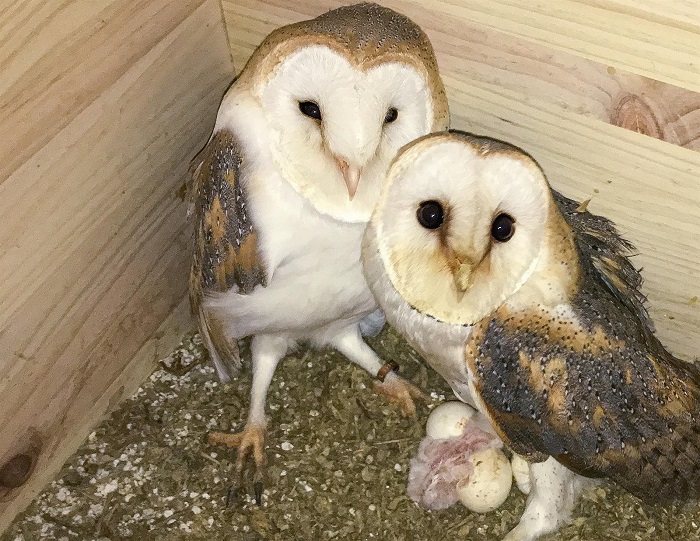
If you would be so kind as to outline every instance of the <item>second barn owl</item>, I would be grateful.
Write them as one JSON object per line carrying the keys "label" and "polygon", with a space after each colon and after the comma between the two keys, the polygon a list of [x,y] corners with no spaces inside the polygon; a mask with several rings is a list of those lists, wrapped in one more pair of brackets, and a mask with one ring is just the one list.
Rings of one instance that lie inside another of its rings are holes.
{"label": "second barn owl", "polygon": [[641,277],[626,256],[632,247],[618,235],[611,221],[582,210],[577,203],[552,190],[537,163],[523,151],[506,143],[458,132],[430,135],[406,147],[394,162],[365,237],[363,252],[366,276],[390,324],[396,327],[447,381],[462,400],[475,404],[507,446],[530,462],[531,487],[527,505],[518,525],[506,537],[506,541],[531,541],[567,522],[579,493],[590,477],[607,477],[644,500],[655,503],[694,498],[700,494],[700,372],[694,365],[682,362],[667,351],[654,336],[640,289]]}

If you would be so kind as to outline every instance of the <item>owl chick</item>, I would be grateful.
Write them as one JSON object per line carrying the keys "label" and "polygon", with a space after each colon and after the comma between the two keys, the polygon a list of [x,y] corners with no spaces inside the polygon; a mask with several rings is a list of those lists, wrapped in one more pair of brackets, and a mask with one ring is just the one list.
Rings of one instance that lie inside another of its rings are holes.
{"label": "owl chick", "polygon": [[363,251],[366,277],[388,319],[450,384],[458,397],[479,407],[508,447],[529,460],[532,486],[526,508],[518,525],[505,537],[509,541],[530,541],[566,523],[582,487],[593,477],[608,477],[642,499],[653,503],[698,497],[700,490],[700,370],[668,353],[653,334],[641,291],[641,277],[626,256],[633,247],[618,235],[611,221],[591,214],[550,188],[538,164],[526,153],[510,144],[457,132],[422,137],[402,150],[388,172],[387,182],[364,238]]}
{"label": "owl chick", "polygon": [[423,31],[405,16],[375,4],[360,4],[332,10],[314,19],[276,29],[261,43],[222,100],[211,139],[195,161],[189,207],[196,217],[194,252],[190,280],[190,300],[202,335],[221,380],[228,380],[240,364],[237,339],[252,336],[252,390],[247,424],[241,434],[212,434],[210,440],[238,447],[238,472],[242,469],[244,456],[252,452],[256,467],[256,494],[263,460],[266,395],[279,360],[300,342],[333,347],[381,381],[376,387],[401,405],[403,414],[412,414],[421,391],[396,375],[361,338],[358,322],[378,308],[362,274],[360,255],[361,239],[390,163],[399,148],[418,136],[448,127],[448,107],[432,46]]}

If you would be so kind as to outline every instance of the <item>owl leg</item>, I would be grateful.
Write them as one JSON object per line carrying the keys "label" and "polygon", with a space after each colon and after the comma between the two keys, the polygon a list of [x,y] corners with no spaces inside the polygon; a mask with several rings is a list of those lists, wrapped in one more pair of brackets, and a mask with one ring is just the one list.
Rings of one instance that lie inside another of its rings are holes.
{"label": "owl leg", "polygon": [[[286,353],[289,344],[287,340],[279,337],[266,335],[258,335],[253,338],[251,345],[253,376],[251,392],[251,403],[246,424],[242,432],[232,434],[228,433],[214,432],[209,433],[209,442],[224,444],[238,449],[235,468],[239,482],[243,477],[246,458],[252,454],[255,466],[253,482],[256,501],[260,505],[262,494],[262,470],[264,462],[264,447],[266,428],[265,406],[267,393],[278,362]],[[229,491],[229,499],[236,494],[237,488],[233,487]]]}
{"label": "owl leg", "polygon": [[[379,357],[362,339],[358,326],[353,326],[345,329],[333,337],[329,343],[351,361],[364,369],[373,376],[377,377],[383,372],[383,363]],[[401,412],[404,417],[415,415],[416,410],[414,400],[428,401],[420,389],[394,373],[390,372],[380,381],[374,382],[374,391],[386,395],[391,402],[399,405]]]}
{"label": "owl leg", "polygon": [[571,513],[587,480],[576,474],[558,462],[550,456],[545,462],[530,464],[530,473],[531,487],[525,510],[518,525],[506,535],[503,541],[533,541],[546,533],[553,532],[570,520]]}

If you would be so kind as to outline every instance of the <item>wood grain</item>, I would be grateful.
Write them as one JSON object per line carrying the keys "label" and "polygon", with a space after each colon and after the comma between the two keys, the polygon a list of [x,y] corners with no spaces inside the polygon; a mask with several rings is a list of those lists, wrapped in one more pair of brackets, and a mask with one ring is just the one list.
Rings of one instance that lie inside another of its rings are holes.
{"label": "wood grain", "polygon": [[[423,27],[433,42],[451,103],[453,127],[510,140],[530,152],[541,162],[554,187],[577,199],[593,198],[589,210],[611,217],[640,250],[634,261],[644,269],[645,285],[660,338],[678,355],[690,360],[700,355],[700,218],[700,90],[698,51],[700,40],[697,3],[682,0],[658,1],[594,0],[574,2],[435,0],[388,0],[381,3],[405,13]],[[223,0],[234,64],[242,66],[256,45],[276,26],[311,17],[350,1],[302,0],[292,3],[281,0]]]}
{"label": "wood grain", "polygon": [[564,51],[636,74],[691,90],[700,92],[700,64],[698,60],[698,40],[700,36],[700,12],[695,1],[678,0],[633,2],[629,0],[558,0],[554,3],[537,0],[493,0],[486,2],[474,0],[429,1],[446,17],[470,22],[536,43]]}
{"label": "wood grain", "polygon": [[189,160],[208,138],[220,99],[234,72],[217,0],[183,0],[15,1],[0,9],[0,132],[13,135],[0,140],[0,275],[4,276],[0,288],[0,465],[19,452],[33,434],[42,442],[37,468],[27,484],[5,495],[0,505],[0,532],[55,472],[105,413],[130,394],[153,369],[156,356],[166,353],[191,326],[185,299],[190,232],[186,225],[184,204],[177,193],[184,180]]}

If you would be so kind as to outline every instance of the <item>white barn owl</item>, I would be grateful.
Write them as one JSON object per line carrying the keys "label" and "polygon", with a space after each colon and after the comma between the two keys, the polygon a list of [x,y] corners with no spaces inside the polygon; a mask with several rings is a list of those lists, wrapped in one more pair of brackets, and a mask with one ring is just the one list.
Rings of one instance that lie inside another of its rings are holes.
{"label": "white barn owl", "polygon": [[390,323],[395,326],[446,380],[461,399],[476,405],[508,447],[529,461],[531,487],[527,505],[519,524],[506,536],[506,541],[531,541],[566,522],[588,477],[607,477],[647,502],[660,503],[699,497],[700,488],[700,370],[670,354],[654,336],[641,291],[641,276],[626,257],[632,248],[607,219],[592,214],[550,188],[538,164],[522,150],[503,142],[456,132],[426,136],[402,150],[392,166],[362,246],[366,277]]}
{"label": "white barn owl", "polygon": [[210,440],[238,447],[237,471],[241,472],[244,458],[252,452],[256,467],[255,481],[256,499],[260,498],[264,441],[266,395],[279,360],[299,343],[334,348],[381,381],[376,387],[401,405],[403,414],[415,412],[413,399],[421,396],[419,390],[394,373],[361,338],[358,322],[378,308],[362,274],[360,255],[361,240],[389,164],[399,148],[419,136],[448,127],[448,106],[431,44],[421,29],[405,16],[375,4],[360,4],[332,10],[314,19],[276,29],[261,43],[222,100],[211,139],[196,160],[190,195],[190,210],[196,215],[195,242],[190,281],[190,299],[202,336],[222,380],[227,381],[240,363],[237,340],[252,335],[252,388],[248,422],[239,434],[213,433]]}

